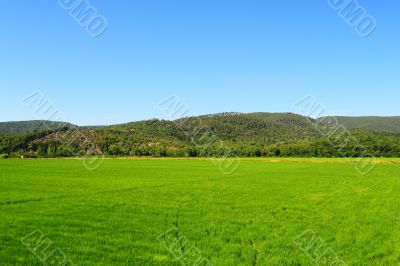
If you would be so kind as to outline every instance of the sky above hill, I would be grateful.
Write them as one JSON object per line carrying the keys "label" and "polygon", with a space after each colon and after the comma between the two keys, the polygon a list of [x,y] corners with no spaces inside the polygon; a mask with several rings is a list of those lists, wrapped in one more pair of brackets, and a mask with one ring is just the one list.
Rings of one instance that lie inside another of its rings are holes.
{"label": "sky above hill", "polygon": [[229,111],[248,112],[258,111],[273,112],[299,112],[297,102],[310,94],[326,108],[325,115],[400,115],[399,99],[400,41],[400,0],[361,0],[357,2],[376,22],[376,30],[364,38],[325,0],[310,1],[286,0],[203,0],[199,1],[179,0],[155,0],[85,1],[94,7],[100,27],[102,22],[108,23],[105,31],[95,38],[95,21],[91,27],[79,25],[77,14],[65,7],[71,0],[37,1],[5,0],[0,2],[0,121],[44,119],[48,118],[23,106],[23,100],[38,90],[55,108],[62,111],[68,121],[81,125],[113,124],[156,117],[166,118],[158,104],[174,94],[188,107],[188,114],[194,115]]}

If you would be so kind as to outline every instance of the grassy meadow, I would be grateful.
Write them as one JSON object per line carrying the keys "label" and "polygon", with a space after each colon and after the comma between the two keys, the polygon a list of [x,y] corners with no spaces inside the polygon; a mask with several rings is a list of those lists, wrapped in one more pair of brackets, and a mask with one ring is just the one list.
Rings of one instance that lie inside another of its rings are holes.
{"label": "grassy meadow", "polygon": [[253,159],[242,160],[240,168],[231,175],[224,175],[208,160],[171,159],[159,160],[105,160],[101,167],[94,171],[86,170],[81,161],[60,159],[44,160],[0,160],[0,265],[197,265],[280,265],[400,265],[400,160],[382,160],[368,176],[360,176],[353,165],[344,160],[316,159],[271,160]]}

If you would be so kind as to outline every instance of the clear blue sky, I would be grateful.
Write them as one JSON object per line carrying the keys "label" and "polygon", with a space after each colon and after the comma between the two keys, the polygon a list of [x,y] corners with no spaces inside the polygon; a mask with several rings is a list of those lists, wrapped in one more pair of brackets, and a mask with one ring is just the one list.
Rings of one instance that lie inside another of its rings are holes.
{"label": "clear blue sky", "polygon": [[59,4],[57,0],[43,1],[3,0],[0,4],[0,121],[36,119],[35,115],[26,110],[20,101],[33,91],[40,90],[64,113],[68,121],[79,124],[110,124],[164,116],[157,106],[159,102],[171,95],[178,95],[188,106],[192,115],[229,111],[248,112],[257,111],[274,112],[289,111],[296,112],[295,102],[307,95],[313,95],[325,105],[329,114],[348,115],[400,115],[400,0],[361,0],[357,1],[378,21],[376,31],[367,38],[360,37],[328,4],[326,0],[305,1],[291,0],[153,0],[89,1],[108,22],[108,29],[98,38],[91,37]]}

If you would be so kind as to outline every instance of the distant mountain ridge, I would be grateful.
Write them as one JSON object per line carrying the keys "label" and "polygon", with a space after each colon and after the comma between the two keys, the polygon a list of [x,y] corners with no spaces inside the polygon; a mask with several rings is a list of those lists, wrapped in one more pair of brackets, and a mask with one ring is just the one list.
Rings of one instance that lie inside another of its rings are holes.
{"label": "distant mountain ridge", "polygon": [[16,121],[4,122],[0,122],[0,133],[5,134],[17,134],[38,130],[42,130],[51,129],[51,130],[66,126],[69,127],[76,127],[75,125],[68,123],[64,122],[60,122],[41,120],[31,120],[29,121]]}
{"label": "distant mountain ridge", "polygon": [[388,117],[376,116],[361,116],[357,117],[343,116],[329,116],[325,117],[321,117],[316,120],[321,123],[328,126],[333,126],[337,123],[343,126],[348,129],[353,129],[358,128],[376,131],[381,132],[391,132],[400,133],[400,116],[392,116]]}

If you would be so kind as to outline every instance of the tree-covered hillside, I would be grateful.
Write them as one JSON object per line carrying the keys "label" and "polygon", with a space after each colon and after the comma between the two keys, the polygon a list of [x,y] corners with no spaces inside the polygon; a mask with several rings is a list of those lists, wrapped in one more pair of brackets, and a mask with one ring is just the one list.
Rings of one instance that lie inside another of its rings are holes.
{"label": "tree-covered hillside", "polygon": [[219,114],[185,118],[174,121],[157,120],[157,119],[103,127],[92,128],[67,126],[60,129],[51,129],[31,131],[18,134],[0,134],[0,154],[6,154],[12,157],[57,157],[78,156],[101,153],[107,156],[152,156],[159,157],[238,156],[249,157],[272,156],[331,157],[378,156],[400,157],[400,133],[374,131],[366,129],[353,129],[346,131],[320,124],[316,120],[290,113],[252,113],[248,114],[234,113],[223,113]]}

